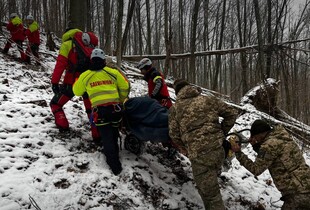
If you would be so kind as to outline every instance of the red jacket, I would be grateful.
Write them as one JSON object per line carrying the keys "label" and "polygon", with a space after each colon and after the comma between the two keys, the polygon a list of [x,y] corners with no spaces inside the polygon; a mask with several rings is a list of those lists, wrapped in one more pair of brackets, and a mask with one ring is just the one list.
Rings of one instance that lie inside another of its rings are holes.
{"label": "red jacket", "polygon": [[25,38],[24,33],[24,28],[22,22],[22,20],[18,17],[17,16],[11,20],[8,24],[7,26],[7,30],[10,31],[12,41],[24,41]]}
{"label": "red jacket", "polygon": [[168,108],[170,108],[172,105],[167,85],[165,82],[164,77],[161,73],[154,68],[152,68],[145,77],[144,79],[148,82],[148,94],[151,98],[151,95],[155,87],[155,82],[156,78],[160,78],[162,81],[162,86],[159,93],[159,98],[157,99],[161,104],[162,105]]}
{"label": "red jacket", "polygon": [[36,21],[32,21],[34,22],[30,24],[28,28],[25,32],[25,34],[28,38],[30,44],[38,44],[39,46],[40,42],[40,39],[39,26],[37,22]]}
{"label": "red jacket", "polygon": [[92,53],[93,48],[84,46],[81,41],[82,35],[83,32],[79,31],[73,31],[74,29],[71,30],[66,33],[72,33],[72,31],[74,32],[74,36],[68,40],[63,42],[60,48],[59,53],[54,70],[51,81],[52,84],[57,84],[59,83],[63,73],[66,70],[65,76],[64,77],[63,84],[67,84],[72,85],[82,72],[77,70],[78,66],[77,64],[78,60],[78,55],[76,47],[74,43],[73,42],[73,37],[79,44],[83,49],[82,49],[87,57],[90,57],[91,51]]}

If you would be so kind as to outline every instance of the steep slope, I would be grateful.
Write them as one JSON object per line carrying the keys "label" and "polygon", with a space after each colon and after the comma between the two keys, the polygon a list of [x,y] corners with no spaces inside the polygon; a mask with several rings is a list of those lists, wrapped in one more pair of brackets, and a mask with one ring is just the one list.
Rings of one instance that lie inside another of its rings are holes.
{"label": "steep slope", "polygon": [[[104,156],[96,147],[92,146],[88,120],[81,100],[76,97],[65,106],[65,111],[70,122],[71,128],[70,133],[60,134],[56,128],[48,104],[53,95],[49,84],[56,54],[41,48],[43,65],[39,67],[19,63],[7,56],[0,54],[0,201],[0,205],[2,210],[26,209],[142,209],[203,209],[202,202],[193,182],[190,163],[186,157],[179,155],[174,159],[168,159],[166,150],[160,145],[147,143],[143,154],[138,157],[125,150],[119,151],[124,170],[119,176],[114,176],[107,166]],[[227,209],[280,209],[283,202],[279,200],[281,195],[274,186],[268,170],[258,177],[255,177],[239,165],[238,161],[233,158],[230,168],[222,173],[220,178],[221,190]],[[131,97],[145,95],[147,91],[145,82],[137,78],[135,71],[127,70],[128,76],[131,82]],[[259,116],[252,106],[253,112],[247,112],[239,117],[233,129],[238,130],[248,127]],[[255,155],[249,145],[244,149],[253,159]],[[16,49],[11,50],[10,55],[17,56]],[[309,155],[305,153],[308,163]]]}
{"label": "steep slope", "polygon": [[[148,145],[144,154],[138,157],[124,150],[120,152],[121,160],[125,169],[120,176],[114,176],[105,164],[105,156],[88,142],[91,138],[88,128],[88,121],[82,103],[79,98],[75,98],[64,107],[71,124],[71,131],[67,134],[60,134],[54,125],[53,118],[48,105],[53,93],[48,85],[52,69],[46,61],[44,67],[39,71],[30,69],[34,66],[17,63],[6,56],[0,55],[0,84],[1,88],[0,105],[0,181],[0,203],[1,209],[28,209],[32,205],[29,198],[33,198],[41,209],[113,209],[113,206],[122,209],[151,209],[166,208],[171,209],[179,207],[186,209],[194,208],[201,209],[201,202],[198,194],[191,179],[189,163],[182,157],[183,161],[167,160],[167,151],[159,145]],[[138,91],[145,91],[141,81],[132,81],[133,96],[143,94]]]}

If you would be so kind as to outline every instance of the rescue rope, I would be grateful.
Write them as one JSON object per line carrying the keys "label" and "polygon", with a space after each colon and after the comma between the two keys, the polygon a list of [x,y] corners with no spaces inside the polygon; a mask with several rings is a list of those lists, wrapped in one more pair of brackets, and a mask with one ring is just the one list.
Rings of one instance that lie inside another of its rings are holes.
{"label": "rescue rope", "polygon": [[246,131],[250,131],[250,129],[246,129],[248,128],[244,129],[234,132],[226,134],[225,137],[227,137],[233,135],[237,136],[239,140],[238,142],[240,146],[242,143],[249,143],[249,142],[242,134],[242,132]]}
{"label": "rescue rope", "polygon": [[[26,55],[30,58],[41,64],[42,66],[48,69],[50,67],[45,64],[41,62],[39,58],[35,57],[31,51],[30,45],[29,46],[29,41],[26,42],[26,41],[24,42],[28,43],[26,45],[28,49],[29,47],[30,48],[30,52],[27,52],[27,48],[26,50],[25,52],[23,51],[25,55]],[[17,43],[9,38],[2,32],[0,30],[0,33],[7,41],[8,42],[11,44],[16,44],[17,46]]]}
{"label": "rescue rope", "polygon": [[41,209],[36,202],[33,197],[32,198],[30,194],[29,197],[30,202],[35,209],[37,210],[41,210]]}
{"label": "rescue rope", "polygon": [[[28,72],[26,72],[22,75],[26,77],[28,77],[33,83],[34,81],[32,80],[34,80],[33,76]],[[49,91],[48,90],[49,87],[40,80],[38,81],[42,84],[40,85],[43,85],[45,90],[48,94],[52,93]]]}

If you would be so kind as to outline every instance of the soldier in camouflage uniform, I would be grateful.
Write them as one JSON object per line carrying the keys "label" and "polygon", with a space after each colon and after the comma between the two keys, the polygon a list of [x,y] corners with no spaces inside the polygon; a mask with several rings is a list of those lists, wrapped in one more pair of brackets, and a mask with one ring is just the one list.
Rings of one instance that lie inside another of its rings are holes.
{"label": "soldier in camouflage uniform", "polygon": [[[237,112],[236,110],[219,99],[211,95],[205,96],[201,94],[201,89],[190,85],[186,80],[175,80],[174,87],[177,98],[175,104],[169,109],[169,135],[182,153],[186,152],[191,162],[194,180],[203,201],[206,210],[220,210],[225,209],[220,192],[217,176],[221,169],[224,158],[224,151],[222,147],[222,143],[225,136],[234,124]],[[223,118],[222,122],[219,121],[219,117]]]}
{"label": "soldier in camouflage uniform", "polygon": [[240,163],[242,165],[248,170],[256,176],[260,175],[262,173],[268,168],[278,190],[283,194],[281,200],[285,201],[282,207],[283,210],[303,210],[310,209],[310,168],[305,162],[305,161],[300,150],[288,133],[281,125],[276,126],[272,129],[264,120],[256,120],[251,127],[251,132],[250,143],[252,144],[253,148],[258,154],[255,163],[240,151],[240,145],[234,145],[232,150],[236,152],[236,156]]}

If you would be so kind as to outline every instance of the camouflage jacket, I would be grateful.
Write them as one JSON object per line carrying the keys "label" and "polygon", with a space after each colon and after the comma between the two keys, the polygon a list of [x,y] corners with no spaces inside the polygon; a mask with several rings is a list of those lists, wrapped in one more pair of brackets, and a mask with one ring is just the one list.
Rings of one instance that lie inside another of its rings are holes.
{"label": "camouflage jacket", "polygon": [[240,163],[248,170],[255,175],[259,175],[268,169],[273,179],[276,186],[283,196],[291,195],[298,193],[310,193],[310,168],[306,163],[299,148],[292,139],[289,134],[283,127],[279,125],[274,128],[266,137],[259,150],[255,162],[251,161],[245,154],[241,153],[236,153],[236,156]]}
{"label": "camouflage jacket", "polygon": [[[180,147],[188,152],[189,159],[196,158],[200,154],[206,154],[211,151],[221,147],[224,136],[231,128],[234,124],[237,114],[237,110],[212,95],[204,96],[198,88],[191,86],[184,86],[177,95],[177,99],[175,103],[169,110],[169,134],[173,141]],[[219,121],[219,117],[223,118],[222,122]]]}

